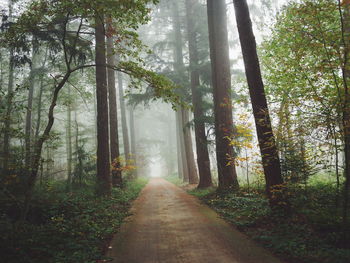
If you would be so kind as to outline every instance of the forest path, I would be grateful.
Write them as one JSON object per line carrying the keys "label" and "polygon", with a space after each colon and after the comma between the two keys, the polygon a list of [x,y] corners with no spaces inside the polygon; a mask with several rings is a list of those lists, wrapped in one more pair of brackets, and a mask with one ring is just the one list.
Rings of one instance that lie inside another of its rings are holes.
{"label": "forest path", "polygon": [[161,178],[153,178],[142,191],[139,197],[134,203],[132,210],[132,215],[122,226],[120,231],[113,240],[108,255],[115,259],[111,262],[136,263],[173,263],[177,262],[200,263],[282,263],[278,259],[262,248],[257,245],[224,221],[212,210],[198,201],[195,197],[191,196],[176,186]]}

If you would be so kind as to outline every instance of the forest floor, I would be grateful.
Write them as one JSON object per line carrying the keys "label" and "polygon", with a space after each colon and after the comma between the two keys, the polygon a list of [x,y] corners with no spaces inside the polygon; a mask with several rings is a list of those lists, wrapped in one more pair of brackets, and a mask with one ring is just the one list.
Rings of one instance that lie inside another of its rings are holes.
{"label": "forest floor", "polygon": [[120,231],[112,241],[108,256],[112,258],[114,263],[120,262],[137,263],[153,263],[157,262],[168,263],[176,262],[201,263],[207,262],[234,263],[281,263],[281,261],[264,249],[256,244],[223,220],[212,210],[205,205],[201,204],[197,199],[171,183],[161,178],[155,178],[150,181],[132,207],[132,215],[122,226]]}

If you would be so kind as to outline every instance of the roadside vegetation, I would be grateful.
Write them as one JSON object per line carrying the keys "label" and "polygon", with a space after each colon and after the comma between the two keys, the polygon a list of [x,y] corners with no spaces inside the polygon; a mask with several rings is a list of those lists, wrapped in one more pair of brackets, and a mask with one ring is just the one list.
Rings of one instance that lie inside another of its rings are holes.
{"label": "roadside vegetation", "polygon": [[241,189],[237,192],[218,192],[214,189],[194,190],[188,192],[197,197],[206,204],[215,210],[223,218],[239,230],[245,233],[251,238],[270,250],[275,254],[279,256],[287,262],[296,263],[347,263],[350,257],[350,243],[344,243],[343,237],[341,211],[341,205],[336,199],[336,188],[319,180],[314,180],[307,187],[303,185],[288,185],[287,190],[287,194],[291,205],[291,209],[288,215],[277,211],[272,211],[264,192],[264,189],[260,189],[256,186],[249,189],[245,186],[241,186]]}
{"label": "roadside vegetation", "polygon": [[75,262],[94,263],[102,260],[111,238],[118,230],[123,220],[128,214],[131,203],[137,196],[146,183],[146,179],[126,181],[124,188],[114,188],[110,198],[102,197],[96,197],[94,184],[90,182],[67,193],[65,182],[53,181],[35,189],[32,206],[28,214],[28,219],[24,222],[18,222],[20,211],[16,202],[1,193],[0,200],[0,205],[5,211],[0,216],[0,246],[1,262],[12,263],[44,263],[57,262],[64,263]]}

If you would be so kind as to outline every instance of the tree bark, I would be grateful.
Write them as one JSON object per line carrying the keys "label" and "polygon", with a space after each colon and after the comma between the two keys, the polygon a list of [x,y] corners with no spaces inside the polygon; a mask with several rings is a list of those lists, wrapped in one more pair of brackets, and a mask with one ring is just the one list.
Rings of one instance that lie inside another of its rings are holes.
{"label": "tree bark", "polygon": [[118,81],[119,95],[121,114],[122,133],[123,135],[123,144],[125,159],[126,161],[130,159],[130,149],[129,138],[127,121],[126,116],[126,109],[124,95],[123,84],[123,80],[122,75],[119,71],[118,74]]}
{"label": "tree bark", "polygon": [[237,189],[239,188],[234,161],[234,153],[233,148],[230,144],[233,134],[232,104],[231,97],[231,80],[228,39],[226,5],[225,0],[207,0],[209,35],[210,52],[212,71],[212,78],[214,101],[215,129],[216,141],[216,154],[217,158],[219,189],[223,189],[232,188]]}
{"label": "tree bark", "polygon": [[185,142],[184,138],[183,127],[182,114],[180,108],[176,113],[176,119],[179,136],[180,142],[180,151],[182,167],[182,171],[183,177],[182,176],[183,182],[188,182],[189,180],[189,174],[187,158],[186,159]]}
{"label": "tree bark", "polygon": [[96,73],[96,86],[97,108],[97,178],[96,193],[101,196],[105,195],[108,196],[111,194],[111,181],[110,168],[109,151],[108,114],[108,102],[107,79],[106,58],[106,47],[104,23],[104,14],[97,14],[95,20],[96,25],[95,26],[96,47],[95,51]]}
{"label": "tree bark", "polygon": [[[110,132],[110,154],[112,165],[112,185],[115,187],[122,187],[122,174],[120,168],[120,157],[119,146],[118,125],[117,108],[116,85],[115,72],[113,68],[108,68],[107,72],[108,74],[108,81],[109,103],[109,110]],[[113,48],[113,37],[107,37],[107,64],[113,67],[116,65],[116,59]]]}
{"label": "tree bark", "polygon": [[71,87],[68,87],[68,95],[67,114],[66,134],[67,154],[67,189],[71,189],[72,177],[72,126],[72,119],[71,112],[72,114],[72,109],[71,102],[72,104],[71,97]]}
{"label": "tree bark", "polygon": [[198,174],[194,159],[193,148],[191,132],[190,128],[188,127],[189,119],[189,111],[186,109],[182,109],[183,130],[184,135],[185,149],[186,157],[188,164],[188,171],[189,175],[188,179],[190,184],[198,184]]}
{"label": "tree bark", "polygon": [[186,13],[187,23],[188,43],[189,47],[190,69],[191,88],[192,94],[192,102],[194,110],[194,116],[195,136],[196,142],[197,162],[199,173],[199,181],[198,188],[204,188],[212,186],[212,181],[210,167],[210,162],[208,150],[208,144],[205,127],[204,119],[204,115],[202,105],[203,102],[202,97],[200,90],[200,77],[198,69],[198,65],[199,61],[198,56],[197,41],[195,27],[195,22],[193,18],[196,7],[198,4],[198,0],[186,0]]}
{"label": "tree bark", "polygon": [[32,61],[30,73],[29,78],[29,86],[27,104],[26,114],[25,131],[25,166],[26,172],[30,170],[31,159],[32,151],[31,153],[32,145],[32,139],[33,135],[32,130],[32,121],[33,101],[34,93],[36,77],[37,73],[36,71],[37,69],[38,47],[34,44],[34,40],[33,42],[32,53]]}
{"label": "tree bark", "polygon": [[272,129],[270,118],[269,111],[265,94],[257,52],[255,39],[252,27],[252,23],[250,18],[249,9],[246,0],[233,0],[234,4],[237,24],[241,46],[245,67],[246,74],[253,111],[257,132],[257,133],[266,183],[266,191],[271,205],[275,204],[277,200],[275,200],[271,190],[282,185],[283,184],[280,163],[274,135]]}
{"label": "tree bark", "polygon": [[176,118],[175,117],[176,129],[176,134],[177,158],[178,173],[178,177],[181,179],[184,178],[184,170],[182,158],[182,154],[181,149],[182,149],[181,144],[181,137],[180,130],[181,130],[177,112],[175,112]]}
{"label": "tree bark", "polygon": [[[41,119],[42,101],[44,77],[44,76],[41,72],[40,76],[39,87],[39,92],[37,100],[37,115],[35,133],[35,141],[37,141],[39,136],[40,131]],[[41,68],[45,68],[46,63],[48,54],[48,48],[46,47],[45,55],[44,60],[42,64]]]}
{"label": "tree bark", "polygon": [[135,106],[130,106],[129,111],[130,130],[130,137],[131,155],[134,162],[134,167],[135,165],[136,169],[133,173],[133,174],[136,178],[138,174],[137,163],[136,144],[135,124],[134,113]]}
{"label": "tree bark", "polygon": [[[185,125],[189,122],[186,119],[189,113],[185,113],[185,109],[182,107],[179,113],[179,118],[181,121],[181,131],[180,136],[182,136],[184,150],[183,163],[186,162],[183,168],[187,167],[187,171],[184,175],[184,181],[191,183],[198,183],[198,176],[193,154],[192,140],[189,128]],[[179,13],[178,3],[174,1],[173,6],[173,13],[172,13],[174,36],[174,69],[177,74],[179,74],[181,79],[186,78],[185,73],[185,68],[183,60],[183,54],[181,25]]]}

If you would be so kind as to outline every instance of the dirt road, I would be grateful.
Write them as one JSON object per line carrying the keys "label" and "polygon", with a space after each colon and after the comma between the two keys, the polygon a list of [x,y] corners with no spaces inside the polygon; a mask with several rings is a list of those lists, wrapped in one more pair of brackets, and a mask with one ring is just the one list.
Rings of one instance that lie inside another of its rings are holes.
{"label": "dirt road", "polygon": [[212,210],[206,206],[199,203],[196,198],[189,195],[179,188],[163,179],[155,178],[150,181],[134,204],[132,210],[133,215],[124,223],[119,234],[113,239],[108,256],[112,257],[114,263],[173,263],[177,262],[188,263],[282,263],[267,251],[258,246],[225,222]]}

